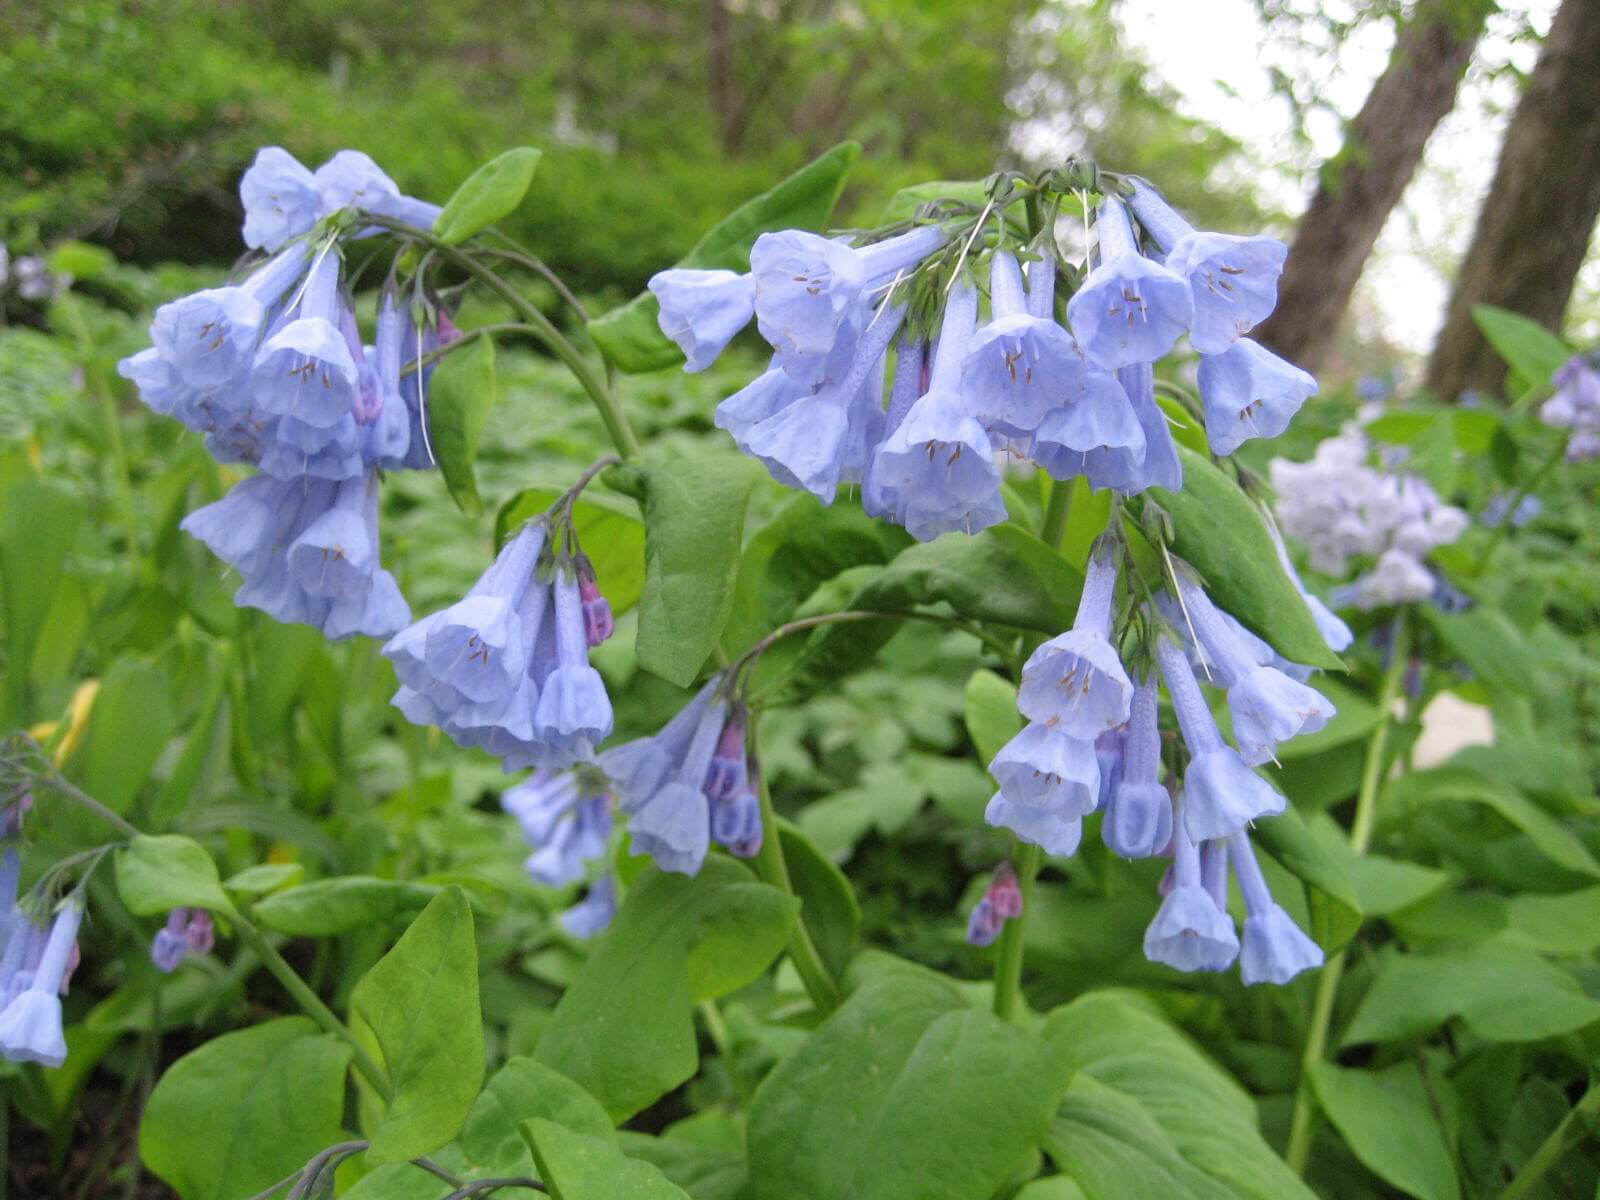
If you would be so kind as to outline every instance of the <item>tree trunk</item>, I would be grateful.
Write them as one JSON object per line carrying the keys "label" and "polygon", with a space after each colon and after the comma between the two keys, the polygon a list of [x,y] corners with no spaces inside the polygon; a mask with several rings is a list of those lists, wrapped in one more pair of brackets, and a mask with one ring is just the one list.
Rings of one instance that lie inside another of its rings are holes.
{"label": "tree trunk", "polygon": [[706,0],[707,32],[707,64],[710,101],[717,128],[720,145],[725,153],[733,153],[737,147],[742,108],[735,71],[734,37],[731,15],[724,0]]}
{"label": "tree trunk", "polygon": [[1413,174],[1436,126],[1454,107],[1458,86],[1493,4],[1483,0],[1420,0],[1410,21],[1400,31],[1391,59],[1349,128],[1341,152],[1324,165],[1318,189],[1299,224],[1280,285],[1278,308],[1254,335],[1279,354],[1314,372],[1324,361],[1375,241]]}
{"label": "tree trunk", "polygon": [[1600,210],[1600,0],[1563,0],[1505,137],[1490,192],[1480,212],[1473,239],[1456,278],[1445,321],[1428,364],[1426,386],[1440,399],[1453,400],[1469,389],[1498,392],[1507,367],[1486,343],[1471,317],[1474,305],[1492,304],[1518,312],[1546,326],[1559,329]]}

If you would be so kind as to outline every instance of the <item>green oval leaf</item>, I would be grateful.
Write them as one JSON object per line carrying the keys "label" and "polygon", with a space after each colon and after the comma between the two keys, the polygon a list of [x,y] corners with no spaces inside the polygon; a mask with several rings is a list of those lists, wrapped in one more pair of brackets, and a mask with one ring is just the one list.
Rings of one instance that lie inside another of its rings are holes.
{"label": "green oval leaf", "polygon": [[1521,390],[1549,385],[1552,375],[1572,356],[1572,351],[1560,338],[1529,318],[1496,306],[1479,304],[1471,310],[1474,321],[1489,343],[1509,365]]}
{"label": "green oval leaf", "polygon": [[428,1154],[449,1142],[460,1129],[479,1091],[485,1068],[483,1031],[478,991],[478,962],[472,914],[463,891],[451,886],[438,895],[404,933],[394,947],[356,984],[351,1001],[354,1028],[374,1047],[395,1091],[373,1132],[367,1160],[376,1164],[397,1162]]}
{"label": "green oval leaf", "polygon": [[530,186],[543,152],[532,147],[518,147],[505,152],[481,166],[462,183],[447,203],[434,225],[433,233],[438,240],[448,245],[458,244],[508,215],[520,205]]}
{"label": "green oval leaf", "polygon": [[160,915],[179,907],[202,908],[225,917],[235,916],[234,907],[223,890],[215,863],[202,846],[188,838],[176,835],[138,836],[115,853],[115,872],[119,895],[130,912],[138,916]]}
{"label": "green oval leaf", "polygon": [[1319,1104],[1359,1160],[1387,1182],[1418,1200],[1457,1200],[1460,1194],[1452,1157],[1417,1064],[1406,1062],[1381,1070],[1344,1069],[1322,1061],[1311,1066],[1309,1082]]}
{"label": "green oval leaf", "polygon": [[251,915],[264,927],[290,935],[318,937],[341,934],[419,912],[436,897],[440,889],[416,883],[363,876],[344,876],[321,880],[275,892],[254,905]]}
{"label": "green oval leaf", "polygon": [[430,441],[448,490],[461,511],[474,518],[484,510],[476,485],[474,468],[481,436],[489,414],[495,404],[497,387],[493,341],[487,336],[477,336],[468,347],[448,353],[439,362],[429,382],[427,400]]}
{"label": "green oval leaf", "polygon": [[532,1150],[541,1178],[557,1200],[689,1200],[689,1195],[668,1180],[657,1166],[625,1156],[613,1142],[568,1129],[547,1119],[535,1119],[522,1124],[522,1132]]}
{"label": "green oval leaf", "polygon": [[[858,143],[847,142],[837,145],[766,192],[744,203],[706,233],[676,266],[687,268],[718,268],[746,271],[749,266],[749,249],[760,233],[786,228],[821,229],[838,201],[847,174],[862,150]],[[654,296],[646,290],[624,305],[588,322],[587,329],[605,356],[625,373],[637,373],[681,365],[684,357],[676,345],[658,329],[659,306]]]}
{"label": "green oval leaf", "polygon": [[1198,570],[1213,601],[1293,662],[1331,669],[1343,669],[1343,664],[1321,637],[1312,614],[1282,566],[1261,514],[1241,489],[1205,456],[1179,445],[1184,477],[1183,490],[1176,493],[1157,488],[1150,493],[1174,520],[1173,551]]}

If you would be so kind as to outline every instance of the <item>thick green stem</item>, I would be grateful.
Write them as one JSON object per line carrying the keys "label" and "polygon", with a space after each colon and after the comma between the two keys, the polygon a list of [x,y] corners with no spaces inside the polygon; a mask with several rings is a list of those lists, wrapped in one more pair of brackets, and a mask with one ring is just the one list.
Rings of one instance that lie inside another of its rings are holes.
{"label": "thick green stem", "polygon": [[[1376,818],[1376,804],[1394,707],[1401,690],[1409,660],[1410,636],[1406,610],[1402,608],[1395,619],[1391,648],[1392,657],[1384,677],[1377,702],[1381,720],[1371,736],[1366,753],[1350,835],[1350,845],[1358,856],[1367,850]],[[1303,1174],[1309,1158],[1315,1113],[1309,1089],[1310,1070],[1322,1061],[1327,1044],[1336,996],[1346,962],[1346,952],[1342,949],[1327,962],[1320,977],[1302,1060],[1301,1074],[1285,1155],[1286,1162],[1297,1174]]]}
{"label": "thick green stem", "polygon": [[326,1031],[341,1039],[351,1048],[353,1064],[387,1103],[393,1098],[392,1087],[385,1071],[373,1058],[353,1033],[312,990],[258,928],[242,915],[236,915],[233,920],[240,939],[258,955],[267,969],[279,982],[302,1009]]}
{"label": "thick green stem", "polygon": [[439,241],[423,230],[376,214],[366,214],[363,219],[426,245],[443,259],[481,281],[510,305],[538,338],[569,368],[593,401],[619,453],[626,459],[640,455],[640,444],[620,404],[601,376],[546,315],[500,276],[457,248]]}
{"label": "thick green stem", "polygon": [[[803,910],[797,917],[789,940],[789,955],[814,1005],[823,1013],[831,1012],[840,1002],[840,990],[823,961],[809,932]],[[795,895],[782,850],[780,832],[765,776],[760,780],[759,795],[763,835],[762,846],[754,862],[763,881],[791,896]]]}
{"label": "thick green stem", "polygon": [[1023,901],[1020,915],[1006,921],[999,938],[995,964],[993,1010],[998,1017],[1013,1022],[1018,1018],[1024,948],[1025,923],[1031,908],[1034,884],[1043,856],[1041,848],[1014,838],[1014,862]]}
{"label": "thick green stem", "polygon": [[1526,1161],[1499,1196],[1498,1200],[1519,1200],[1536,1194],[1533,1190],[1566,1151],[1575,1146],[1594,1129],[1596,1119],[1600,1114],[1600,1088],[1591,1085],[1582,1098]]}

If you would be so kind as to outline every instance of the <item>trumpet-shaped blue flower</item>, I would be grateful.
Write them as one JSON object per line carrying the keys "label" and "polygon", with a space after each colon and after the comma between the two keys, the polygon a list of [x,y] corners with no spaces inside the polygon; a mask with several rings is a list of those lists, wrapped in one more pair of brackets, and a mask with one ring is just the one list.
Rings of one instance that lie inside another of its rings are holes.
{"label": "trumpet-shaped blue flower", "polygon": [[[759,392],[738,394],[718,408],[717,423],[732,432],[741,449],[762,462],[779,482],[811,492],[826,504],[831,503],[840,482],[860,477],[864,447],[851,446],[852,414],[880,408],[884,355],[904,316],[904,307],[897,305],[878,313],[854,345],[847,370],[838,379],[827,379],[811,391],[768,377]],[[775,406],[769,413],[761,411],[770,400]]]}
{"label": "trumpet-shaped blue flower", "polygon": [[[620,804],[628,814],[633,855],[649,854],[662,869],[690,875],[698,873],[710,845],[710,802],[705,792],[706,779],[728,714],[725,700],[704,696],[691,704],[697,719],[685,743],[682,738],[683,726],[664,728],[653,754],[640,755],[627,760],[627,790],[619,793]],[[638,787],[641,782],[652,783],[650,787]]]}
{"label": "trumpet-shaped blue flower", "polygon": [[215,931],[210,915],[204,909],[178,908],[170,911],[167,923],[154,937],[151,947],[152,962],[162,973],[172,973],[188,955],[202,955],[210,952],[214,945]]}
{"label": "trumpet-shaped blue flower", "polygon": [[1221,354],[1273,311],[1277,300],[1277,284],[1288,250],[1281,241],[1267,236],[1239,236],[1194,230],[1145,180],[1135,180],[1130,206],[1151,237],[1166,251],[1165,266],[1190,283],[1194,313],[1190,331],[1191,344],[1203,355]]}
{"label": "trumpet-shaped blue flower", "polygon": [[1239,338],[1224,352],[1202,355],[1198,373],[1199,388],[1204,408],[1207,439],[1214,454],[1229,455],[1250,438],[1274,438],[1283,432],[1307,399],[1319,390],[1314,377],[1247,338]]}
{"label": "trumpet-shaped blue flower", "polygon": [[995,755],[988,768],[1011,806],[1046,807],[1065,818],[1082,817],[1094,811],[1099,799],[1100,772],[1093,742],[1069,736],[1041,722],[1030,722]]}
{"label": "trumpet-shaped blue flower", "polygon": [[353,413],[360,382],[358,368],[342,326],[342,300],[339,293],[339,258],[329,249],[312,265],[291,318],[274,331],[260,348],[251,367],[249,387],[255,406],[268,415],[294,418],[317,429],[331,428]]}
{"label": "trumpet-shaped blue flower", "polygon": [[1184,797],[1181,816],[1187,838],[1194,842],[1228,837],[1258,818],[1284,811],[1285,798],[1245,764],[1239,753],[1224,743],[1185,654],[1170,637],[1163,633],[1157,639],[1157,660],[1178,717],[1181,731],[1192,757],[1184,777]]}
{"label": "trumpet-shaped blue flower", "polygon": [[1159,781],[1160,755],[1156,683],[1149,677],[1135,687],[1121,766],[1121,777],[1108,802],[1102,825],[1102,837],[1108,849],[1128,859],[1149,858],[1161,853],[1171,841],[1173,823],[1171,797]]}
{"label": "trumpet-shaped blue flower", "polygon": [[755,313],[756,280],[752,274],[738,274],[732,271],[675,268],[657,273],[649,282],[649,288],[660,304],[658,323],[663,333],[679,346],[687,359],[685,370],[696,373],[710,366],[736,335],[748,325]]}
{"label": "trumpet-shaped blue flower", "polygon": [[1241,832],[1229,838],[1234,869],[1247,909],[1240,963],[1242,981],[1248,985],[1265,982],[1283,985],[1304,971],[1319,967],[1325,962],[1322,949],[1305,934],[1273,899],[1255,857],[1247,835]]}
{"label": "trumpet-shaped blue flower", "polygon": [[1082,473],[1094,488],[1111,488],[1126,494],[1135,494],[1154,486],[1176,491],[1182,488],[1182,468],[1167,419],[1155,399],[1153,370],[1150,364],[1137,364],[1117,371],[1115,378],[1123,390],[1134,418],[1143,436],[1124,445],[1112,445],[1069,456],[1065,462]]}
{"label": "trumpet-shaped blue flower", "polygon": [[502,806],[517,819],[534,851],[525,861],[525,869],[535,881],[550,886],[563,886],[583,879],[587,863],[603,855],[612,827],[611,800],[598,773],[583,770],[561,773],[541,769],[502,796]]}
{"label": "trumpet-shaped blue flower", "polygon": [[28,986],[9,1000],[0,1016],[0,1055],[13,1062],[34,1062],[52,1068],[59,1068],[67,1057],[67,1048],[63,1031],[61,998],[72,963],[82,912],[82,902],[74,896],[68,900],[57,913]]}
{"label": "trumpet-shaped blue flower", "polygon": [[583,604],[576,575],[570,568],[559,571],[554,586],[554,626],[557,666],[540,685],[540,693],[534,717],[534,738],[550,747],[550,761],[558,765],[593,760],[594,745],[610,735],[613,725],[613,711],[601,676],[588,662],[588,640],[584,623]]}
{"label": "trumpet-shaped blue flower", "polygon": [[1041,847],[1049,854],[1066,857],[1075,853],[1082,839],[1082,817],[1064,817],[1050,807],[1016,803],[1007,798],[1003,792],[997,791],[987,804],[984,815],[986,823],[997,828],[1007,828],[1022,840]]}
{"label": "trumpet-shaped blue flower", "polygon": [[1146,959],[1186,972],[1226,970],[1239,954],[1239,943],[1232,919],[1217,904],[1202,882],[1199,850],[1183,827],[1187,822],[1186,812],[1173,837],[1175,858],[1172,887],[1146,932],[1143,946]]}
{"label": "trumpet-shaped blue flower", "polygon": [[273,252],[288,242],[310,231],[322,214],[322,199],[312,172],[281,147],[269,146],[259,150],[253,163],[241,179],[240,194],[245,214],[243,238],[247,246]]}
{"label": "trumpet-shaped blue flower", "polygon": [[1019,917],[1023,910],[1023,897],[1015,871],[1008,862],[1002,862],[996,869],[984,894],[969,916],[966,938],[970,944],[981,947],[992,944],[1003,929],[1005,921]]}
{"label": "trumpet-shaped blue flower", "polygon": [[1128,720],[1133,687],[1109,638],[1116,578],[1115,561],[1104,548],[1091,556],[1073,628],[1038,647],[1025,664],[1017,703],[1025,716],[1077,739],[1090,740]]}
{"label": "trumpet-shaped blue flower", "polygon": [[149,332],[158,352],[185,386],[202,391],[222,388],[240,379],[251,367],[270,308],[276,305],[306,269],[305,247],[296,245],[279,253],[239,285],[202,290],[158,307]]}
{"label": "trumpet-shaped blue flower", "polygon": [[[963,366],[961,388],[971,414],[992,433],[1019,438],[1032,433],[1053,409],[1074,407],[1086,365],[1071,334],[1049,317],[1032,315],[1024,292],[1022,272],[1014,255],[1002,250],[993,256],[990,288],[992,320],[974,335]],[[1041,273],[1035,286],[1053,288],[1053,278],[1047,282]],[[1053,258],[1040,259],[1053,267]]]}
{"label": "trumpet-shaped blue flower", "polygon": [[1170,351],[1180,335],[1189,328],[1195,311],[1188,281],[1139,253],[1125,207],[1116,197],[1107,197],[1099,207],[1096,226],[1100,247],[1100,261],[1068,304],[1068,319],[1083,353],[1103,366],[1114,369],[1139,363],[1152,363]]}
{"label": "trumpet-shaped blue flower", "polygon": [[754,778],[752,769],[747,766],[743,773],[744,783],[738,790],[722,797],[711,796],[711,837],[737,857],[749,858],[758,853],[763,842],[764,830],[757,791],[758,781]]}
{"label": "trumpet-shaped blue flower", "polygon": [[615,876],[608,871],[594,880],[583,900],[562,913],[559,919],[561,926],[570,936],[586,940],[597,935],[607,927],[615,914],[617,906],[616,883]]}
{"label": "trumpet-shaped blue flower", "polygon": [[395,219],[425,230],[431,230],[442,210],[440,206],[403,195],[396,184],[367,154],[347,148],[338,152],[313,173],[323,213],[329,213],[346,208],[356,208]]}
{"label": "trumpet-shaped blue flower", "polygon": [[971,533],[1006,519],[990,439],[980,423],[968,414],[959,386],[961,369],[976,324],[977,296],[970,284],[956,286],[948,301],[927,391],[912,403],[905,416],[875,453],[868,485],[876,504],[883,504],[914,537],[926,541],[952,529]]}
{"label": "trumpet-shaped blue flower", "polygon": [[1256,766],[1275,759],[1277,745],[1298,735],[1320,731],[1335,713],[1334,705],[1319,693],[1273,667],[1261,665],[1240,640],[1201,587],[1183,573],[1179,575],[1180,594],[1202,648],[1227,673],[1227,695],[1235,739],[1245,763]]}

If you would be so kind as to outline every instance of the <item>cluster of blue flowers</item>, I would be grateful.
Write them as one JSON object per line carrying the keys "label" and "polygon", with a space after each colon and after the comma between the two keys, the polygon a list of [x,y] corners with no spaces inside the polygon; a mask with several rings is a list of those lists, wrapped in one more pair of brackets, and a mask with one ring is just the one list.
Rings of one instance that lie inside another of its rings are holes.
{"label": "cluster of blue flowers", "polygon": [[[1291,664],[1213,603],[1189,567],[1175,563],[1173,588],[1136,613],[1146,633],[1139,646],[1156,668],[1135,681],[1124,668],[1113,627],[1117,573],[1112,549],[1102,544],[1089,561],[1080,607],[1072,629],[1039,646],[1024,666],[1017,702],[1029,724],[995,756],[989,767],[1000,788],[988,804],[986,819],[1054,855],[1071,855],[1081,843],[1083,818],[1099,810],[1105,845],[1123,858],[1172,857],[1162,905],[1145,938],[1146,957],[1184,971],[1225,969],[1238,960],[1245,983],[1283,982],[1322,961],[1321,952],[1273,901],[1254,858],[1247,831],[1253,821],[1284,811],[1284,797],[1253,768],[1274,761],[1280,743],[1322,728],[1335,712],[1332,703],[1304,682],[1311,669]],[[1187,767],[1163,780],[1156,670],[1164,681],[1187,753]],[[1225,742],[1196,673],[1197,665],[1212,686],[1224,689],[1234,742]],[[1247,912],[1242,945],[1227,910],[1227,869],[1231,860]]]}
{"label": "cluster of blue flowers", "polygon": [[[1181,466],[1165,416],[1156,402],[1153,367],[1185,335],[1199,356],[1198,381],[1208,439],[1216,454],[1230,454],[1248,438],[1277,436],[1317,386],[1310,376],[1243,336],[1272,311],[1286,250],[1278,240],[1196,231],[1143,180],[1133,179],[1123,195],[1106,195],[1097,209],[1098,259],[1058,313],[1059,293],[1066,292],[1053,233],[1014,249],[1001,238],[988,255],[988,318],[980,324],[980,295],[968,272],[969,250],[984,227],[932,222],[862,245],[793,230],[761,235],[752,248],[749,273],[672,268],[649,283],[660,304],[660,327],[684,351],[690,372],[705,369],[752,319],[774,352],[768,371],[718,406],[715,422],[779,481],[831,502],[841,484],[860,483],[864,507],[926,541],[952,529],[972,533],[1006,518],[997,454],[1030,459],[1059,481],[1082,475],[1093,485],[1133,494],[1151,486],[1181,488]],[[893,380],[885,406],[885,374],[893,350]]]}
{"label": "cluster of blue flowers", "polygon": [[26,795],[0,809],[0,935],[0,1057],[13,1062],[34,1062],[51,1068],[62,1066],[67,1056],[61,999],[67,992],[79,958],[77,938],[84,911],[80,890],[59,901],[48,924],[37,918],[42,899],[19,900],[18,891],[21,871],[20,842],[23,819],[32,802]]}
{"label": "cluster of blue flowers", "polygon": [[382,297],[374,345],[364,347],[341,272],[343,243],[368,232],[353,216],[359,209],[430,227],[439,208],[404,196],[370,158],[353,150],[341,151],[313,173],[280,148],[263,148],[241,182],[245,244],[270,255],[239,282],[182,297],[158,309],[150,331],[153,345],[118,364],[147,405],[204,435],[207,447],[220,462],[254,465],[262,473],[240,483],[221,500],[189,515],[182,525],[243,577],[235,602],[261,609],[281,621],[312,624],[330,638],[390,635],[409,621],[409,612],[391,575],[379,565],[377,533],[378,470],[432,466],[423,413],[427,371],[405,373],[402,366],[455,334],[448,321],[419,333],[391,288]]}
{"label": "cluster of blue flowers", "polygon": [[1570,430],[1566,451],[1567,462],[1581,462],[1600,458],[1600,351],[1573,355],[1554,375],[1555,394],[1540,407],[1540,419],[1546,425]]}

